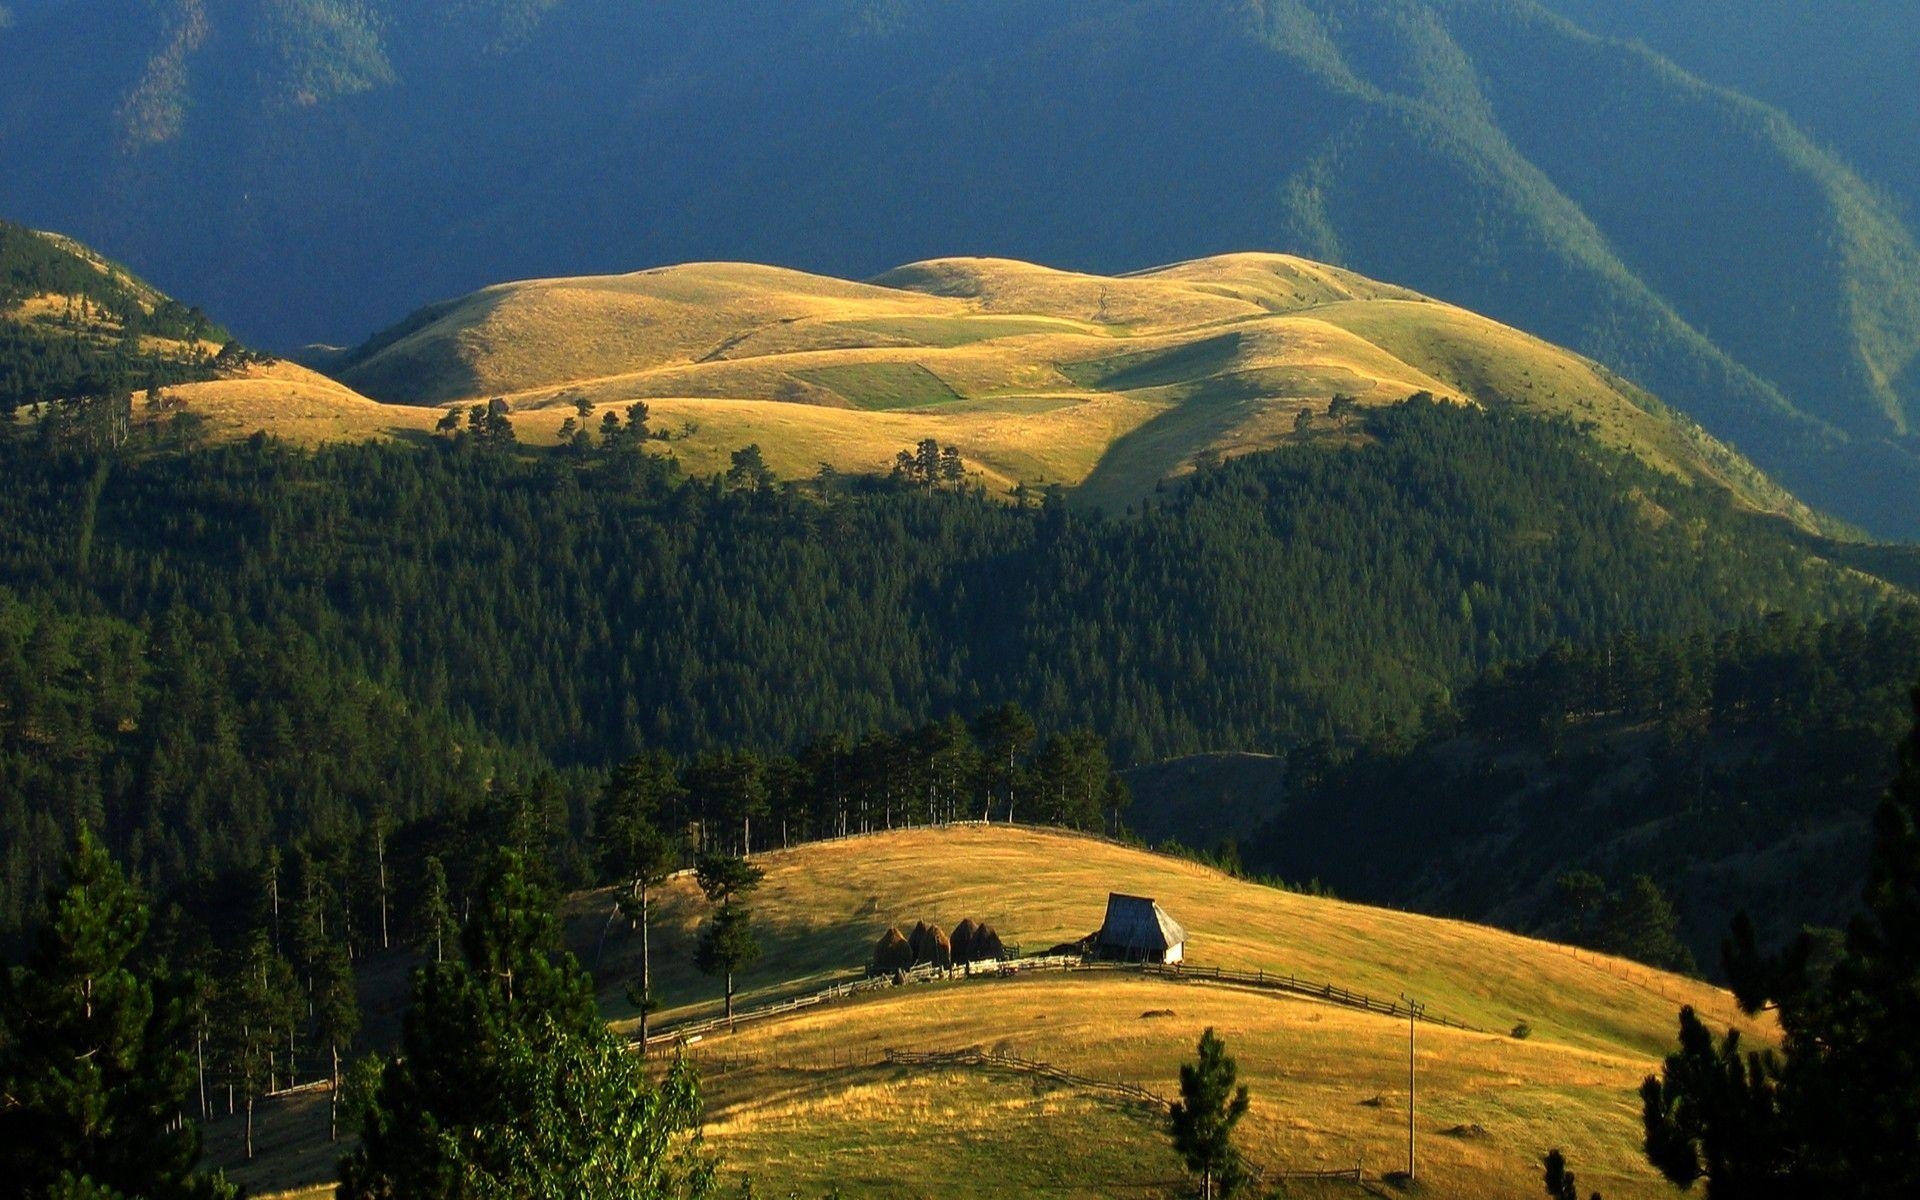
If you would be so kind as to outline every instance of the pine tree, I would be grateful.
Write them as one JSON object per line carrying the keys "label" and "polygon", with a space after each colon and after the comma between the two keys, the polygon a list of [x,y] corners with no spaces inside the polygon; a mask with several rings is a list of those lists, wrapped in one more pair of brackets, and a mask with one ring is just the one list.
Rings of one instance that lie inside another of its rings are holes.
{"label": "pine tree", "polygon": [[193,1173],[200,1149],[199,1126],[179,1119],[194,1085],[186,1005],[135,972],[131,964],[148,928],[148,911],[104,849],[83,829],[67,864],[65,881],[49,893],[47,922],[38,930],[26,962],[0,975],[0,1177],[19,1195],[125,1196],[167,1200],[235,1196],[225,1181]]}
{"label": "pine tree", "polygon": [[742,858],[719,854],[703,854],[696,865],[696,880],[709,901],[718,906],[711,920],[702,929],[696,949],[696,965],[704,974],[725,976],[725,1015],[730,1027],[733,1019],[734,972],[756,961],[761,951],[751,929],[749,909],[737,902],[758,887],[765,873]]}
{"label": "pine tree", "polygon": [[1173,1144],[1190,1171],[1200,1176],[1202,1200],[1212,1200],[1217,1188],[1221,1196],[1231,1195],[1244,1179],[1240,1157],[1232,1141],[1233,1130],[1251,1105],[1247,1087],[1237,1086],[1237,1063],[1226,1051],[1225,1043],[1210,1026],[1204,1031],[1197,1048],[1197,1061],[1180,1066],[1181,1099],[1170,1107],[1169,1128]]}
{"label": "pine tree", "polygon": [[[1558,1149],[1550,1150],[1543,1160],[1545,1191],[1551,1200],[1579,1200],[1576,1176],[1568,1168],[1563,1153]],[[1594,1192],[1590,1200],[1601,1200],[1600,1193]]]}
{"label": "pine tree", "polygon": [[1783,1053],[1742,1054],[1735,1031],[1718,1042],[1689,1008],[1681,1013],[1681,1047],[1641,1089],[1648,1159],[1679,1187],[1703,1180],[1710,1200],[1786,1197],[1890,1199],[1920,1194],[1920,689],[1913,693],[1916,722],[1902,750],[1899,772],[1876,812],[1863,913],[1850,924],[1836,960],[1823,972],[1819,942],[1808,935],[1777,957],[1759,953],[1750,921],[1739,918],[1724,953],[1736,995],[1747,1012],[1773,1007],[1783,1033]]}
{"label": "pine tree", "polygon": [[450,901],[446,871],[439,856],[428,856],[424,863],[420,898],[414,919],[417,940],[416,949],[436,963],[444,962],[447,940],[458,931]]}
{"label": "pine tree", "polygon": [[675,776],[671,758],[661,751],[628,760],[613,771],[596,810],[596,847],[604,875],[622,885],[609,921],[624,914],[639,932],[641,940],[641,971],[629,995],[639,1011],[641,1045],[645,1045],[650,1014],[655,1006],[651,990],[650,949],[650,890],[664,881],[680,857],[680,845],[662,829],[660,823],[684,794]]}
{"label": "pine tree", "polygon": [[413,1200],[527,1197],[537,1200],[653,1200],[712,1194],[714,1165],[700,1158],[685,1135],[698,1126],[698,1083],[684,1061],[677,1061],[657,1085],[648,1079],[644,1064],[607,1030],[596,1009],[591,981],[561,945],[559,924],[544,893],[531,882],[519,853],[500,851],[476,897],[475,913],[461,934],[462,957],[417,970],[399,1053],[387,1061],[359,1117],[362,1144],[343,1160],[339,1195],[345,1200],[406,1196]]}
{"label": "pine tree", "polygon": [[1016,787],[1019,759],[1029,752],[1037,733],[1034,721],[1018,703],[1008,703],[984,712],[975,721],[972,732],[981,747],[989,797],[997,791],[1005,796],[1007,822],[1015,821]]}
{"label": "pine tree", "polygon": [[342,948],[334,946],[323,956],[316,969],[313,994],[313,1007],[315,1042],[326,1049],[329,1059],[330,1088],[329,1101],[329,1139],[337,1142],[342,1079],[342,1056],[350,1047],[360,1028],[360,1011],[352,963]]}

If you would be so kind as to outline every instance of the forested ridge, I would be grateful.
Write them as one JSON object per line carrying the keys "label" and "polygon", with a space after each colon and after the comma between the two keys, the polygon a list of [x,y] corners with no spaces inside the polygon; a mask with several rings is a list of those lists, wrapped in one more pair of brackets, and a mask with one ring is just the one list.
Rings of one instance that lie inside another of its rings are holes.
{"label": "forested ridge", "polygon": [[[1780,609],[1811,616],[1868,612],[1893,590],[1823,563],[1794,535],[1593,446],[1572,428],[1420,401],[1371,417],[1366,444],[1346,452],[1305,446],[1225,462],[1125,519],[1079,514],[1057,500],[1021,509],[974,494],[858,481],[779,489],[758,476],[698,481],[629,448],[534,456],[466,435],[428,448],[366,445],[299,451],[262,439],[203,450],[102,455],[16,436],[7,447],[0,511],[0,739],[9,830],[3,913],[15,921],[50,865],[59,829],[86,812],[156,884],[246,863],[306,829],[359,822],[377,805],[404,819],[559,769],[581,795],[596,771],[642,750],[793,749],[817,735],[903,729],[1017,700],[1045,730],[1096,729],[1120,764],[1213,747],[1280,750],[1297,741],[1414,729],[1484,667],[1565,641],[1720,630]],[[586,821],[578,801],[562,803],[574,837]]]}
{"label": "forested ridge", "polygon": [[[1681,931],[1701,965],[1712,968],[1730,915],[1751,912],[1766,943],[1777,943],[1807,925],[1842,926],[1854,908],[1872,812],[1894,767],[1899,733],[1912,719],[1908,693],[1920,675],[1920,609],[1896,606],[1868,618],[1821,622],[1785,615],[1718,633],[1618,638],[1587,646],[1560,645],[1529,661],[1500,665],[1470,687],[1417,738],[1377,738],[1359,747],[1307,746],[1293,755],[1286,809],[1254,838],[1247,857],[1256,868],[1290,874],[1311,869],[1343,896],[1454,914],[1579,940],[1580,920],[1554,881],[1567,870],[1589,873],[1617,888],[1644,874],[1674,899]],[[1365,856],[1340,853],[1357,842],[1369,848]]]}

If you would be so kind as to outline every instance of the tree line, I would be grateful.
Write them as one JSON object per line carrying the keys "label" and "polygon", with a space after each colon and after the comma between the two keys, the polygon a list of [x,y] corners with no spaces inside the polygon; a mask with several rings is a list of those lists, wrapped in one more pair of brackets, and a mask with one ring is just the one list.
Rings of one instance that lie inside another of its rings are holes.
{"label": "tree line", "polygon": [[[1418,402],[1367,416],[1368,440],[1350,451],[1295,447],[1231,460],[1153,498],[1127,519],[1080,511],[1058,497],[1021,509],[965,491],[838,482],[797,487],[681,476],[672,465],[600,437],[589,453],[532,454],[476,433],[426,447],[366,445],[302,451],[267,440],[171,451],[12,444],[0,455],[0,816],[25,834],[0,849],[0,923],[16,929],[82,813],[156,887],[259,864],[271,845],[360,826],[377,806],[404,822],[546,776],[576,842],[604,771],[649,747],[684,756],[728,747],[793,756],[818,730],[902,730],[1018,702],[1045,729],[1091,728],[1121,764],[1224,746],[1264,750],[1417,730],[1485,667],[1567,642],[1722,630],[1767,609],[1840,616],[1882,604],[1881,593],[1815,561],[1795,536],[1599,449],[1570,427]],[[895,786],[881,796],[918,804],[926,789]],[[1652,523],[1635,491],[1673,517]]]}

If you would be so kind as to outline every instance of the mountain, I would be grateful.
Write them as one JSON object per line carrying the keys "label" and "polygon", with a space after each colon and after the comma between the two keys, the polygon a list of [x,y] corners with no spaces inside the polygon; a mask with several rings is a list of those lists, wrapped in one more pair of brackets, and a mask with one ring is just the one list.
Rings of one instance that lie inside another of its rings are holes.
{"label": "mountain", "polygon": [[1255,248],[1300,253],[1438,296],[1591,356],[1682,409],[1812,503],[1882,533],[1916,534],[1920,457],[1909,431],[1920,397],[1920,254],[1902,212],[1778,109],[1693,75],[1647,48],[1592,34],[1529,0],[1294,0],[913,6],[872,0],[611,6],[575,0],[320,0],[294,5],[232,0],[37,0],[0,33],[0,152],[22,167],[0,180],[0,208],[76,232],[239,321],[242,334],[270,345],[351,341],[390,315],[498,280],[707,259],[757,259],[855,279],[932,254],[991,253],[1101,274]]}
{"label": "mountain", "polygon": [[[1364,1168],[1371,1181],[1404,1165],[1406,1020],[1298,995],[1088,969],[888,988],[706,1035],[684,1050],[702,1071],[706,1146],[723,1156],[726,1192],[748,1174],[758,1194],[980,1196],[1108,1196],[1179,1176],[1159,1112],[1084,1081],[1125,1081],[1176,1096],[1179,1064],[1209,1025],[1229,1041],[1254,1101],[1237,1139],[1254,1166],[1273,1172]],[[739,978],[745,1006],[862,978],[874,943],[889,926],[984,920],[1029,955],[1098,927],[1110,890],[1154,896],[1187,931],[1190,963],[1333,984],[1392,1003],[1404,991],[1469,1030],[1426,1024],[1419,1029],[1421,1179],[1440,1194],[1522,1199],[1536,1194],[1540,1146],[1577,1146],[1583,1175],[1610,1196],[1655,1197],[1671,1191],[1644,1161],[1634,1089],[1667,1049],[1679,1004],[1764,1043],[1774,1037],[1768,1018],[1743,1018],[1727,993],[1688,978],[1471,925],[1287,893],[1097,839],[1019,827],[987,826],[888,832],[756,855],[768,878],[753,899],[753,921],[765,954]],[[332,1177],[323,1094],[264,1101],[259,1123],[273,1147],[251,1165],[240,1161],[236,1121],[214,1125],[212,1145],[237,1178],[260,1191],[324,1183]],[[710,908],[684,875],[655,893],[654,982],[668,1022],[712,1013],[718,981],[693,972],[691,946]],[[569,940],[585,962],[598,959],[603,1011],[627,1028],[626,978],[637,969],[638,939],[621,925],[603,939],[611,896],[605,890],[573,897]],[[916,1067],[887,1061],[887,1052],[950,1052],[971,1049],[1051,1064],[1082,1079],[1041,1078],[983,1064]],[[389,1011],[404,979],[399,956],[373,956],[369,1009]]]}
{"label": "mountain", "polygon": [[1701,78],[1740,91],[1786,112],[1818,142],[1830,147],[1874,185],[1887,189],[1910,226],[1920,207],[1920,158],[1912,150],[1920,140],[1920,9],[1876,0],[1777,0],[1760,6],[1732,0],[1548,0],[1549,6],[1593,32],[1641,42]]}
{"label": "mountain", "polygon": [[1571,421],[1604,444],[1673,476],[1733,493],[1742,503],[1813,527],[1821,519],[1691,422],[1597,364],[1474,314],[1340,269],[1289,256],[1238,253],[1114,277],[1058,271],[1004,259],[940,259],[899,267],[863,284],[751,264],[692,264],[619,275],[502,284],[422,310],[356,348],[311,359],[360,393],[393,403],[464,404],[497,397],[544,429],[579,410],[589,424],[642,399],[682,464],[699,474],[724,469],[730,452],[755,443],[779,474],[806,479],[821,463],[843,472],[886,473],[898,452],[927,436],[954,447],[993,489],[1066,483],[1084,500],[1119,510],[1209,458],[1295,442],[1343,446],[1355,413],[1419,393]]}

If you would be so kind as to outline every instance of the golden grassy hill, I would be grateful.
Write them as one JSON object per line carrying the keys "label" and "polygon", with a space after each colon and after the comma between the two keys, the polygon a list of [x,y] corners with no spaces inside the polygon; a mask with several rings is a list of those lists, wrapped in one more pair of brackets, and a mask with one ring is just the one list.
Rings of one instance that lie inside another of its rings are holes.
{"label": "golden grassy hill", "polygon": [[[1421,1170],[1438,1195],[1531,1198],[1540,1153],[1561,1145],[1586,1181],[1612,1196],[1657,1196],[1666,1190],[1638,1155],[1637,1085],[1669,1045],[1682,1003],[1765,1040],[1770,1029],[1742,1018],[1724,991],[1647,968],[1473,925],[1287,893],[1234,879],[1189,863],[1067,833],[1000,826],[884,833],[760,856],[768,878],[752,904],[765,955],[741,980],[743,1006],[860,975],[872,943],[888,925],[983,919],[1030,952],[1096,928],[1109,890],[1154,895],[1188,930],[1190,963],[1283,972],[1388,998],[1409,992],[1437,1012],[1492,1032],[1419,1027]],[[1179,1171],[1152,1108],[1091,1090],[978,1067],[912,1068],[884,1065],[884,1050],[988,1049],[1174,1095],[1179,1064],[1208,1025],[1226,1036],[1256,1099],[1243,1139],[1251,1159],[1269,1171],[1364,1167],[1375,1176],[1399,1168],[1404,1157],[1406,1022],[1284,994],[1103,971],[896,988],[707,1036],[691,1049],[705,1071],[709,1144],[764,1194],[819,1195],[836,1183],[849,1196],[1173,1195]],[[714,1011],[719,986],[690,967],[692,941],[705,907],[684,877],[663,889],[654,938],[655,985],[670,1021]],[[322,1183],[334,1156],[324,1141],[324,1098],[310,1096],[262,1115],[273,1152],[239,1177],[267,1187]],[[586,962],[600,961],[603,1006],[620,1027],[631,1023],[623,982],[634,966],[638,939],[619,926],[603,943],[610,896],[592,892],[572,901],[569,939]],[[213,1129],[215,1151],[231,1148],[228,1122]]]}
{"label": "golden grassy hill", "polygon": [[1729,488],[1756,508],[1812,516],[1737,456],[1665,406],[1586,359],[1461,309],[1332,267],[1285,255],[1235,253],[1112,278],[995,259],[944,259],[904,266],[863,284],[744,263],[687,264],[626,275],[506,283],[430,308],[325,365],[345,385],[385,402],[429,406],[507,397],[528,441],[548,440],[582,400],[598,411],[645,399],[672,452],[695,474],[724,468],[731,451],[756,442],[779,475],[809,476],[823,463],[841,472],[887,471],[898,451],[927,436],[956,446],[988,486],[1066,484],[1090,501],[1118,508],[1212,453],[1231,455],[1303,437],[1346,440],[1324,414],[1336,393],[1368,406],[1398,402],[1414,391],[1565,416],[1667,473]]}
{"label": "golden grassy hill", "polygon": [[[1442,1194],[1529,1197],[1538,1189],[1536,1159],[1554,1144],[1565,1147],[1586,1179],[1609,1195],[1660,1195],[1666,1188],[1639,1157],[1636,1086],[1670,1044],[1680,1004],[1762,1036],[1721,990],[1662,972],[1472,925],[1281,892],[1176,860],[1070,834],[1001,826],[897,832],[763,856],[768,878],[754,904],[767,954],[741,983],[768,996],[841,977],[861,963],[886,925],[984,919],[1030,952],[1097,928],[1109,890],[1154,895],[1189,930],[1189,962],[1294,974],[1392,999],[1406,991],[1442,1013],[1498,1034],[1421,1027],[1423,1169]],[[1270,993],[1092,973],[897,989],[707,1038],[696,1050],[710,1063],[711,1143],[767,1191],[840,1185],[851,1195],[1111,1194],[1131,1180],[1171,1181],[1179,1172],[1150,1111],[1095,1094],[980,1069],[916,1070],[871,1066],[887,1047],[915,1050],[992,1049],[1176,1095],[1178,1063],[1209,1024],[1227,1037],[1257,1098],[1245,1139],[1253,1160],[1272,1170],[1364,1166],[1376,1174],[1397,1168],[1404,1150],[1405,1022]],[[701,906],[686,880],[671,885],[656,940],[656,986],[672,1015],[709,1011],[715,985],[686,967]],[[609,1011],[624,1012],[615,981],[632,946],[617,934],[604,963]],[[575,930],[578,941],[598,927],[602,909],[589,897]],[[1524,1041],[1504,1035],[1524,1021],[1533,1031]],[[1478,1125],[1485,1136],[1443,1132]]]}

